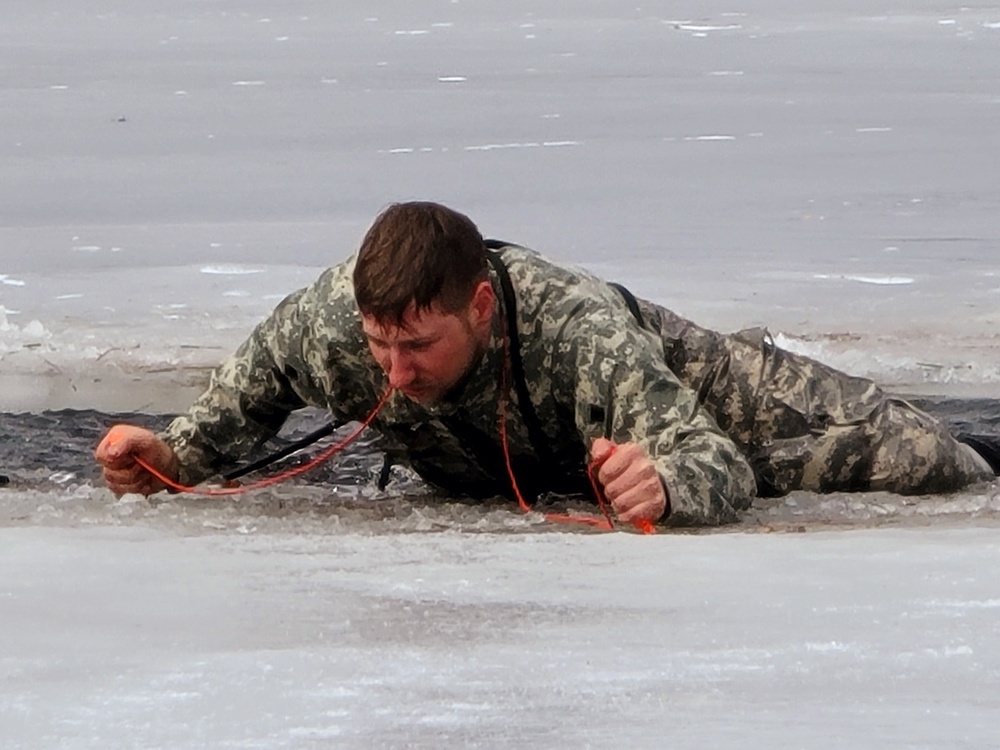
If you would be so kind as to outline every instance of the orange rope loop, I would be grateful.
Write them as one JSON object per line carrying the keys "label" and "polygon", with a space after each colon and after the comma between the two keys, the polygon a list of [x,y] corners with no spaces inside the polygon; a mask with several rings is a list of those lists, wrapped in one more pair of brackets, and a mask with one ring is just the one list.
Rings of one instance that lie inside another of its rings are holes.
{"label": "orange rope loop", "polygon": [[173,480],[137,456],[134,461],[174,491],[209,496],[231,496],[274,485],[307,472],[323,463],[357,439],[374,420],[391,395],[391,389],[387,389],[369,415],[346,437],[325,449],[306,463],[277,474],[246,485],[217,488],[203,488],[183,485]]}
{"label": "orange rope loop", "polygon": [[[586,525],[605,531],[612,531],[616,529],[605,494],[597,479],[597,473],[600,467],[599,462],[593,461],[587,466],[587,476],[601,512],[601,517],[573,514],[544,513],[544,518],[550,522]],[[501,366],[500,391],[498,402],[499,431],[504,458],[512,489],[521,510],[526,513],[532,512],[532,507],[525,499],[518,485],[512,464],[507,435],[507,394],[509,390],[511,374],[509,356],[505,356],[504,362]],[[647,535],[655,534],[655,527],[652,521],[645,518],[631,523],[640,532]],[[505,354],[509,345],[505,335],[504,346]]]}

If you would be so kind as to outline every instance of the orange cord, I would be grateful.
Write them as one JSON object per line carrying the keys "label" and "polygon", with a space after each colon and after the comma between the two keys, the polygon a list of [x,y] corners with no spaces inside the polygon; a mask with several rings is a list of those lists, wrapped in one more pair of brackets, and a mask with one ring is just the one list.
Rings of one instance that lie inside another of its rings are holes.
{"label": "orange cord", "polygon": [[[615,531],[615,526],[607,499],[597,479],[597,472],[600,466],[599,462],[593,461],[587,467],[587,475],[602,515],[598,517],[574,514],[543,513],[544,517],[551,522],[587,525],[605,531]],[[526,513],[532,512],[532,508],[525,499],[519,488],[513,469],[509,448],[506,429],[507,413],[506,409],[509,374],[509,360],[502,366],[501,389],[499,397],[498,409],[500,438],[506,466],[512,489],[521,510]],[[642,519],[631,523],[640,532],[647,535],[655,534],[655,525],[648,519]],[[609,456],[615,451],[613,447]]]}
{"label": "orange cord", "polygon": [[[614,531],[616,527],[612,518],[607,499],[596,477],[600,465],[596,461],[590,463],[587,468],[588,477],[603,517],[569,514],[543,513],[545,519],[552,522],[586,525],[605,531]],[[506,421],[503,406],[505,399],[501,396],[501,407],[502,413],[500,425],[501,440],[505,461],[512,487],[520,509],[526,513],[532,512],[532,507],[528,504],[520,490],[512,466],[506,432]],[[655,534],[655,525],[648,519],[642,519],[631,523],[640,533],[647,535]]]}
{"label": "orange cord", "polygon": [[307,463],[250,484],[232,487],[214,488],[202,488],[183,485],[171,479],[139,457],[134,458],[137,463],[170,488],[176,491],[207,496],[227,496],[240,494],[253,490],[274,485],[307,472],[321,464],[353,442],[373,421],[391,395],[391,389],[387,389],[371,413],[351,434],[321,452]]}
{"label": "orange cord", "polygon": [[[544,517],[549,521],[566,523],[575,523],[592,526],[601,530],[610,531],[615,529],[602,494],[598,489],[592,471],[587,470],[597,496],[599,505],[603,514],[603,518],[587,516],[564,514],[545,513]],[[505,393],[501,393],[499,403],[499,425],[501,442],[506,466],[513,491],[521,510],[526,513],[532,512],[532,508],[527,502],[521,492],[514,473],[508,444],[506,426],[506,400]]]}

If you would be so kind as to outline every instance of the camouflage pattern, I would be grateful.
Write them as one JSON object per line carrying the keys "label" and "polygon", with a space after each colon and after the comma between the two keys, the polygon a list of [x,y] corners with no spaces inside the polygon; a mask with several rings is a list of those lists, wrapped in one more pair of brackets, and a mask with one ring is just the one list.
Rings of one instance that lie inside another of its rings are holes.
{"label": "camouflage pattern", "polygon": [[[636,324],[619,293],[592,274],[550,263],[528,249],[511,246],[499,251],[515,285],[519,340],[530,396],[548,442],[544,456],[535,455],[513,388],[508,388],[507,431],[515,474],[522,488],[533,494],[586,492],[585,464],[589,445],[598,436],[641,443],[657,466],[670,498],[670,524],[726,523],[749,505],[759,484],[770,493],[798,488],[927,491],[949,489],[982,477],[941,426],[904,403],[884,398],[875,386],[775,348],[760,331],[727,336],[701,329],[657,306],[642,301],[644,325]],[[324,272],[312,286],[288,296],[213,375],[210,385],[187,414],[175,420],[163,433],[182,463],[182,482],[198,482],[233,465],[278,431],[290,411],[308,405],[327,409],[337,421],[360,420],[372,412],[388,382],[368,350],[353,296],[353,258]],[[502,310],[497,310],[491,342],[481,361],[443,402],[424,407],[394,393],[372,425],[382,436],[381,449],[445,491],[480,498],[510,493],[499,433],[500,374],[505,361]],[[504,305],[499,281],[492,277],[497,299]]]}
{"label": "camouflage pattern", "polygon": [[754,467],[760,495],[779,495],[798,489],[822,492],[882,490],[905,494],[950,492],[977,481],[992,479],[992,473],[969,447],[959,443],[942,423],[901,399],[890,397],[870,380],[849,376],[817,361],[776,348],[765,329],[750,329],[727,336],[699,327],[661,307],[640,300],[640,308],[647,327],[660,334],[668,367],[691,389]]}

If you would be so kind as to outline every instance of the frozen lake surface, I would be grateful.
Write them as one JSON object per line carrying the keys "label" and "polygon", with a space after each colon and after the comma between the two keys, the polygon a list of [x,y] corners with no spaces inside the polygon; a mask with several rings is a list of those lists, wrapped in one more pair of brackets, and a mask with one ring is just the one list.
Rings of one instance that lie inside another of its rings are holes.
{"label": "frozen lake surface", "polygon": [[[776,0],[745,7],[702,2],[625,8],[608,1],[405,4],[298,2],[213,3],[94,0],[81,4],[44,0],[9,9],[3,31],[0,206],[0,313],[6,411],[106,402],[111,379],[117,402],[106,409],[181,408],[175,384],[199,379],[276,301],[355,249],[373,216],[391,200],[436,199],[468,212],[486,234],[526,244],[554,257],[586,265],[705,325],[727,330],[766,324],[785,343],[894,385],[998,391],[1000,376],[995,353],[1000,292],[996,222],[1000,193],[991,156],[1000,150],[999,5],[969,7],[927,2],[839,3],[836,11]],[[122,369],[139,377],[142,387],[119,381]],[[169,394],[150,389],[165,380]]]}
{"label": "frozen lake surface", "polygon": [[913,395],[950,421],[1000,432],[1000,186],[994,161],[1000,147],[1000,4],[961,5],[920,0],[729,3],[628,4],[597,0],[386,2],[37,0],[5,9],[0,41],[0,476],[0,664],[0,735],[4,748],[621,747],[995,748],[1000,744],[999,485],[943,497],[796,495],[760,505],[734,527],[710,533],[656,535],[566,533],[508,506],[439,502],[403,473],[381,494],[369,486],[375,453],[364,444],[314,479],[232,500],[114,498],[97,483],[87,452],[113,412],[137,412],[152,425],[185,407],[215,365],[279,299],[353,251],[374,215],[391,200],[438,199],[468,213],[485,232],[595,270],[703,324],[726,331],[764,324],[780,343]]}
{"label": "frozen lake surface", "polygon": [[708,536],[421,534],[373,536],[353,533],[180,536],[151,528],[6,529],[0,532],[0,560],[9,574],[0,586],[4,610],[4,747],[200,748],[435,747],[629,747],[995,748],[1000,649],[996,576],[998,527],[781,535],[723,534]]}

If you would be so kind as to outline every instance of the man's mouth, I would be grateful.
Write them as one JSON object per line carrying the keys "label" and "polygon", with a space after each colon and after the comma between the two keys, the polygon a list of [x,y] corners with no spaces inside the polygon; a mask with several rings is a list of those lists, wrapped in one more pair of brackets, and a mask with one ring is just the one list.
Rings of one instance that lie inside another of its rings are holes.
{"label": "man's mouth", "polygon": [[427,392],[426,388],[411,385],[399,388],[403,395],[415,401],[420,401],[422,396]]}

